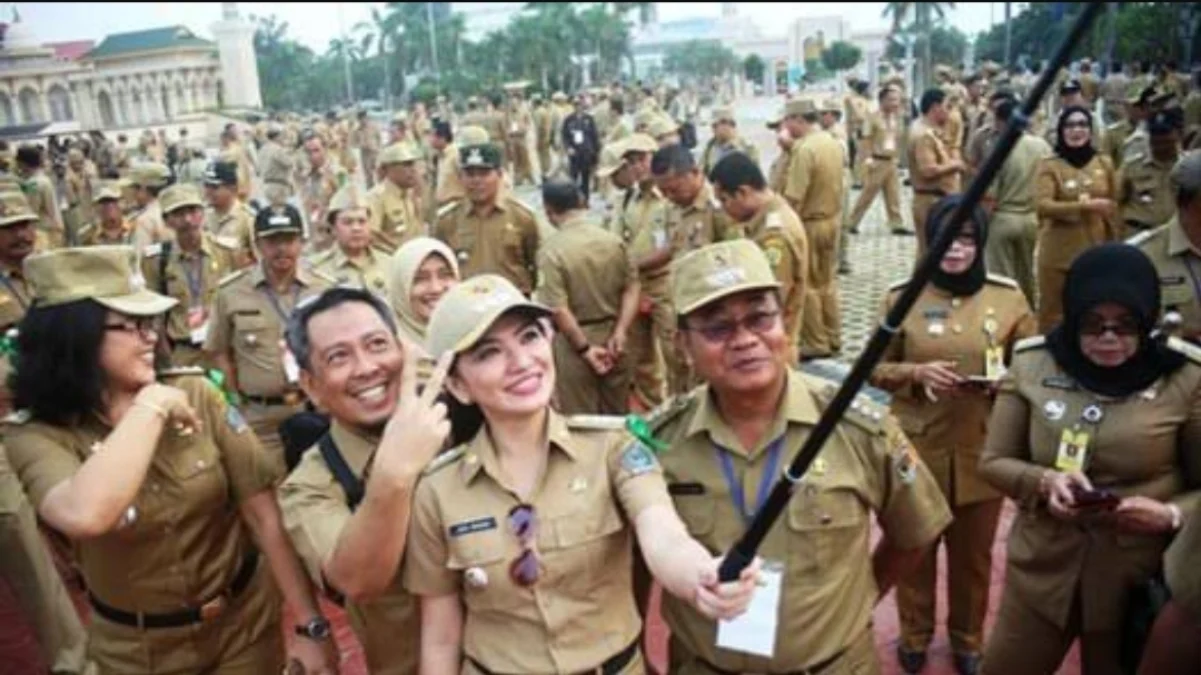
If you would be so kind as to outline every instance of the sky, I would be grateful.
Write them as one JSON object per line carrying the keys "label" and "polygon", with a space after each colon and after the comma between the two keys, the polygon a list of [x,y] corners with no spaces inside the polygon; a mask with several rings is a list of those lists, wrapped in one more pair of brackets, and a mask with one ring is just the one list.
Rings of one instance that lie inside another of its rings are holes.
{"label": "sky", "polygon": [[[211,36],[210,26],[221,17],[221,3],[210,2],[98,3],[0,3],[0,16],[6,21],[11,14],[10,6],[16,5],[22,19],[42,43],[84,39],[99,40],[107,34],[182,24],[203,36]],[[237,3],[241,15],[276,15],[288,22],[290,35],[318,51],[323,51],[342,25],[349,29],[359,22],[369,20],[371,6],[382,7],[384,3],[253,3]],[[886,3],[870,2],[852,4],[828,2],[794,2],[790,3],[736,3],[740,15],[750,17],[767,36],[783,35],[789,24],[796,18],[846,15],[857,29],[886,29],[889,21],[880,17]],[[947,16],[949,23],[970,34],[985,30],[993,23],[1003,20],[1003,2],[960,2]],[[659,5],[660,20],[721,16],[721,3],[665,2]]]}

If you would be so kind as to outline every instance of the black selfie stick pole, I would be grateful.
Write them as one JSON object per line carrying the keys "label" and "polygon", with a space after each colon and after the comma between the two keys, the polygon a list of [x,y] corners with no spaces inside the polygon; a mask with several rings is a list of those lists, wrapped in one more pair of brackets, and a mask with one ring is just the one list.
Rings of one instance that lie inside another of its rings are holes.
{"label": "black selfie stick pole", "polygon": [[892,309],[877,329],[782,478],[777,483],[741,538],[726,555],[720,567],[719,576],[722,581],[733,581],[754,558],[759,546],[787,505],[796,482],[804,475],[854,398],[877,364],[888,344],[935,270],[963,224],[978,205],[988,186],[1026,128],[1037,106],[1053,83],[1060,69],[1068,62],[1071,53],[1095,19],[1106,8],[1106,3],[1086,3],[1067,36],[1023,103],[1019,112],[1015,112],[979,172],[950,216],[950,226],[942,227]]}

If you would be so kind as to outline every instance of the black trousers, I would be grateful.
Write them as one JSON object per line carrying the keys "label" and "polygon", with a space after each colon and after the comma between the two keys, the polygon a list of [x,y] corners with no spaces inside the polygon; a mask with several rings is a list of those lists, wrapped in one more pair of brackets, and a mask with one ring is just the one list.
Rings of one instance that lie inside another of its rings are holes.
{"label": "black trousers", "polygon": [[583,156],[576,154],[570,158],[570,172],[571,178],[580,190],[585,204],[589,202],[591,189],[592,173],[594,164],[592,156]]}

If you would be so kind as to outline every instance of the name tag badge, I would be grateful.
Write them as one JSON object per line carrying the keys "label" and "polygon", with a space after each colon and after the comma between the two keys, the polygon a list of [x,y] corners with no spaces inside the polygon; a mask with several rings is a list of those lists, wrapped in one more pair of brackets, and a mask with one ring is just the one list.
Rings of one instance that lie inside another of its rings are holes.
{"label": "name tag badge", "polygon": [[999,380],[1005,371],[1003,359],[1003,349],[999,346],[993,346],[985,349],[985,378],[992,380]]}
{"label": "name tag badge", "polygon": [[573,143],[576,145],[582,145],[584,142],[584,135],[582,131],[577,129],[572,132]]}
{"label": "name tag badge", "polygon": [[652,232],[652,236],[655,248],[658,249],[663,248],[666,244],[666,232],[661,229],[654,229]]}
{"label": "name tag badge", "polygon": [[285,375],[289,384],[298,384],[300,371],[298,364],[293,355],[290,351],[284,349],[282,360]]}
{"label": "name tag badge", "polygon": [[784,568],[782,562],[764,561],[760,572],[758,585],[745,613],[736,619],[719,622],[717,632],[716,647],[769,658],[773,658],[778,624],[778,617],[782,593],[782,579]]}
{"label": "name tag badge", "polygon": [[893,152],[896,148],[896,143],[894,139],[890,136],[886,136],[882,145],[882,149],[887,152]]}
{"label": "name tag badge", "polygon": [[469,534],[481,532],[496,529],[497,525],[496,519],[492,517],[484,517],[454,524],[449,527],[449,535],[453,538]]}
{"label": "name tag badge", "polygon": [[190,330],[190,340],[195,345],[202,345],[206,342],[210,323],[206,320],[200,325]]}
{"label": "name tag badge", "polygon": [[1062,433],[1057,452],[1056,465],[1057,470],[1067,473],[1082,473],[1088,450],[1090,435],[1087,431],[1070,429],[1065,429]]}

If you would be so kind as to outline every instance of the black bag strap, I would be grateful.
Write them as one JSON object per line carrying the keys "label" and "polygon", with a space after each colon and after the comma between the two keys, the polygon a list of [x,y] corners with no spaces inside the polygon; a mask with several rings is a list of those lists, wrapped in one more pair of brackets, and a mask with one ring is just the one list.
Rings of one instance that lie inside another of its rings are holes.
{"label": "black bag strap", "polygon": [[364,497],[365,491],[364,484],[351,470],[335,444],[330,433],[325,433],[318,442],[318,447],[324,460],[345,493],[350,510],[354,512]]}
{"label": "black bag strap", "polygon": [[159,268],[158,272],[159,278],[159,292],[163,295],[169,296],[167,285],[167,269],[172,248],[172,242],[167,241],[161,243],[161,251],[159,261]]}

